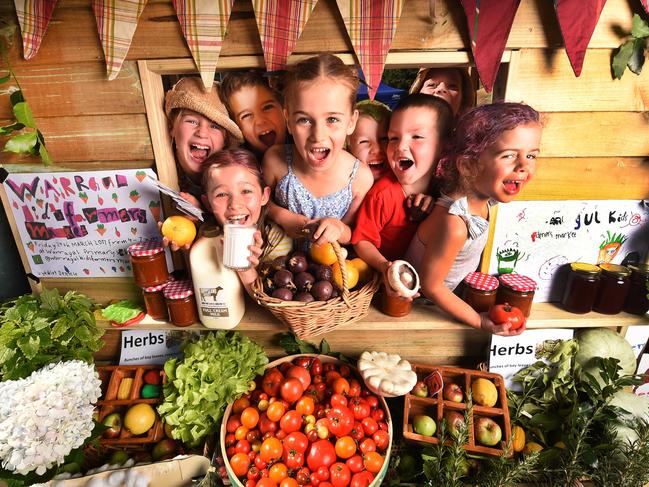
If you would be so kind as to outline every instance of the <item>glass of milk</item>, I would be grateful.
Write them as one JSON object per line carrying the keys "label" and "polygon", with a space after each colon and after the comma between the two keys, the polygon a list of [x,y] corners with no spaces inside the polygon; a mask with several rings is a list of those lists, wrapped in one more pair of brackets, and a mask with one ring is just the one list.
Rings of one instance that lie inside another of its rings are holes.
{"label": "glass of milk", "polygon": [[251,265],[248,259],[252,252],[247,248],[254,243],[254,234],[257,229],[257,226],[252,226],[226,223],[224,225],[223,266],[236,270],[243,270],[248,269]]}

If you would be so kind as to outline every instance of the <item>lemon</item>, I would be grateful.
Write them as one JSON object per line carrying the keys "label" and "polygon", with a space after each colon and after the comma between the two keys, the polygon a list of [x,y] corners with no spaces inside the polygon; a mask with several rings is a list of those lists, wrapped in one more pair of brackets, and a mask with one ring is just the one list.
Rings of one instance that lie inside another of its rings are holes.
{"label": "lemon", "polygon": [[492,407],[495,405],[498,399],[498,393],[495,385],[489,380],[482,378],[477,378],[472,384],[471,388],[473,400],[478,404],[483,406]]}
{"label": "lemon", "polygon": [[526,437],[525,432],[521,426],[515,425],[512,429],[512,444],[514,452],[520,452],[524,449],[525,445],[525,441]]}
{"label": "lemon", "polygon": [[179,215],[175,215],[167,218],[163,223],[161,230],[162,235],[179,247],[182,247],[193,242],[196,235],[196,228],[194,223],[187,218]]}
{"label": "lemon", "polygon": [[156,414],[153,408],[149,404],[143,403],[138,403],[128,409],[124,418],[124,427],[133,435],[140,435],[146,432],[154,425],[156,418]]}
{"label": "lemon", "polygon": [[525,448],[524,446],[523,452],[524,454],[528,454],[536,452],[543,450],[543,446],[535,442],[529,441],[531,442],[526,443]]}

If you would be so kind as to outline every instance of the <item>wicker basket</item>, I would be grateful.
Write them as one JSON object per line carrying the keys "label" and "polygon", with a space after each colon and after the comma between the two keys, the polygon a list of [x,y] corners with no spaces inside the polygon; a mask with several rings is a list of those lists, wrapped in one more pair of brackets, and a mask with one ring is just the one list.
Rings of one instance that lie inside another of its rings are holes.
{"label": "wicker basket", "polygon": [[343,288],[340,296],[326,301],[316,301],[309,303],[294,301],[285,301],[269,296],[264,292],[262,278],[257,278],[252,287],[255,298],[260,305],[270,310],[273,315],[288,325],[293,332],[301,339],[308,337],[322,334],[332,330],[340,325],[357,321],[364,317],[368,313],[370,302],[379,285],[378,275],[374,272],[372,279],[359,289],[352,291],[348,289],[345,257],[340,246],[336,241],[332,245],[341,269]]}

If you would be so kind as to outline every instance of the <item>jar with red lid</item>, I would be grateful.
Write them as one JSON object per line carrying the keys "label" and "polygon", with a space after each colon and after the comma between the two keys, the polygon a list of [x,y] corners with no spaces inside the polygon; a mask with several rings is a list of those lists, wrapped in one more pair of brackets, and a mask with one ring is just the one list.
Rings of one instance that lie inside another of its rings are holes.
{"label": "jar with red lid", "polygon": [[175,325],[181,327],[188,326],[194,323],[198,322],[198,314],[196,302],[194,296],[194,291],[192,282],[188,280],[180,280],[169,283],[164,290],[164,295],[168,311],[170,322]]}
{"label": "jar with red lid", "polygon": [[629,313],[639,315],[643,315],[649,311],[649,300],[647,297],[649,290],[647,286],[649,285],[649,265],[645,264],[629,266],[631,273],[631,283],[628,295],[625,303],[624,310]]}
{"label": "jar with red lid", "polygon": [[598,266],[602,269],[600,283],[593,307],[593,310],[604,314],[616,314],[622,311],[627,298],[631,283],[630,278],[631,272],[627,267],[614,264],[601,264]]}
{"label": "jar with red lid", "polygon": [[156,320],[161,320],[165,321],[168,320],[168,312],[164,294],[164,290],[171,280],[162,284],[155,286],[143,288],[143,295],[147,314],[152,318]]}
{"label": "jar with red lid", "polygon": [[601,269],[595,265],[579,262],[570,263],[570,271],[562,300],[563,307],[568,311],[573,313],[582,314],[592,311],[595,300],[600,283],[600,279]]}
{"label": "jar with red lid", "polygon": [[158,239],[153,241],[136,243],[129,246],[128,251],[131,261],[134,279],[137,285],[141,287],[150,287],[162,284],[169,280],[169,274],[167,269],[166,258],[163,245]]}
{"label": "jar with red lid", "polygon": [[464,277],[463,284],[462,299],[474,309],[477,313],[488,312],[490,308],[494,306],[496,302],[497,291],[499,286],[498,279],[490,275],[478,272],[473,272]]}
{"label": "jar with red lid", "polygon": [[529,317],[531,310],[534,295],[537,285],[534,280],[527,276],[516,274],[504,274],[499,277],[500,285],[496,300],[497,304],[509,303],[510,305],[520,309],[525,317]]}

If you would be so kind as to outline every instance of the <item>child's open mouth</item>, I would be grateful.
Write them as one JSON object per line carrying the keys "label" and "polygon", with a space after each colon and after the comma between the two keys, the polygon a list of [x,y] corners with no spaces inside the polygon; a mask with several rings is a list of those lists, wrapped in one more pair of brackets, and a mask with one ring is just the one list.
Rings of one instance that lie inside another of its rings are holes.
{"label": "child's open mouth", "polygon": [[309,151],[310,154],[312,158],[316,161],[324,161],[328,156],[330,152],[330,149],[326,148],[314,148]]}
{"label": "child's open mouth", "polygon": [[400,159],[398,162],[398,166],[401,171],[405,171],[409,169],[409,168],[413,166],[414,162],[413,160],[407,159],[403,158],[405,159]]}
{"label": "child's open mouth", "polygon": [[209,146],[200,145],[196,144],[190,144],[190,152],[193,158],[200,162],[201,162],[208,157],[210,150]]}
{"label": "child's open mouth", "polygon": [[504,189],[507,194],[512,195],[518,194],[522,187],[523,181],[517,180],[505,180],[503,183]]}
{"label": "child's open mouth", "polygon": [[226,218],[226,222],[230,224],[233,224],[244,225],[248,224],[249,219],[249,215],[233,215]]}
{"label": "child's open mouth", "polygon": [[261,143],[267,147],[271,147],[271,146],[275,145],[276,138],[277,136],[275,131],[273,130],[269,130],[259,134],[258,137]]}

